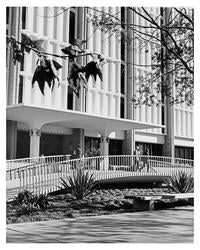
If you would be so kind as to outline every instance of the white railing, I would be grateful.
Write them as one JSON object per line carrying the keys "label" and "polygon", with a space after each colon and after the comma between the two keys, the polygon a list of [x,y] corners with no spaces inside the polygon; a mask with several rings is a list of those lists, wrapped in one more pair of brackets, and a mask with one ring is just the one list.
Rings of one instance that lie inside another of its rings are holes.
{"label": "white railing", "polygon": [[20,178],[19,177],[20,171],[21,171],[27,168],[35,168],[36,166],[40,167],[39,166],[45,163],[47,164],[51,164],[57,162],[65,161],[69,159],[70,157],[70,155],[57,155],[53,156],[45,156],[28,158],[24,158],[11,160],[7,160],[6,163],[6,180],[11,180]]}
{"label": "white railing", "polygon": [[181,166],[181,165],[185,167],[189,167],[193,166],[194,162],[194,161],[189,159],[175,158],[175,165],[180,166]]}
{"label": "white railing", "polygon": [[15,196],[20,190],[28,189],[36,193],[47,193],[58,190],[60,185],[60,178],[66,179],[74,173],[77,169],[81,168],[92,174],[96,180],[102,180],[131,177],[132,176],[169,176],[181,170],[193,174],[193,160],[175,159],[174,163],[173,165],[171,157],[147,156],[140,156],[138,162],[135,155],[120,155],[118,156],[107,156],[91,157],[71,160],[64,158],[64,156],[38,158],[40,161],[26,161],[27,164],[23,163],[19,168],[11,168],[6,171],[7,175],[7,194],[10,198],[15,192]]}
{"label": "white railing", "polygon": [[64,161],[68,160],[70,157],[70,155],[55,155],[53,156],[44,156],[28,158],[24,158],[9,160],[6,161],[6,170],[8,170],[19,169],[19,168],[31,166],[46,162],[49,163]]}

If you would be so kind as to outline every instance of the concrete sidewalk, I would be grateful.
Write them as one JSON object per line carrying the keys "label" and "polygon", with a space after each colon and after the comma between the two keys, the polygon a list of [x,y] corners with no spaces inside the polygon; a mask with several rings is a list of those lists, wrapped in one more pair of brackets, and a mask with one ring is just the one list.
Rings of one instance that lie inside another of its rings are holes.
{"label": "concrete sidewalk", "polygon": [[143,212],[120,214],[99,216],[85,217],[73,219],[68,219],[18,224],[11,224],[7,225],[7,242],[10,243],[121,243],[183,243],[193,243],[194,232],[193,231],[193,207],[180,207],[172,209],[147,212]]}

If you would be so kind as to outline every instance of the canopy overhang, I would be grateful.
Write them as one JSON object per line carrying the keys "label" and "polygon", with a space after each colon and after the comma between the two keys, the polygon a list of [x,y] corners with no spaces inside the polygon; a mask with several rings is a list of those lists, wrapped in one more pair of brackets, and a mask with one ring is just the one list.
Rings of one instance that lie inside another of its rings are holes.
{"label": "canopy overhang", "polygon": [[44,125],[48,124],[60,126],[67,128],[73,128],[88,129],[98,131],[102,134],[103,133],[108,134],[113,131],[138,130],[154,128],[163,128],[166,126],[156,124],[140,122],[138,121],[127,119],[116,118],[101,116],[86,113],[77,111],[59,109],[53,108],[49,108],[38,106],[32,106],[21,104],[13,105],[7,106],[7,119],[20,122],[27,124],[31,128],[40,128]]}

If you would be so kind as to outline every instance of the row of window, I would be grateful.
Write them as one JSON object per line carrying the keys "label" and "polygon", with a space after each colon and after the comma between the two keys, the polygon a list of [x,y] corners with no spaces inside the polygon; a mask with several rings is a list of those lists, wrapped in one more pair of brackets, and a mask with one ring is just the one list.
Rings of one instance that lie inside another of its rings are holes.
{"label": "row of window", "polygon": [[[61,135],[48,134],[42,133],[40,140],[40,154],[49,155],[58,155],[63,153],[62,142],[63,136]],[[30,141],[29,131],[17,131],[17,158],[29,157]],[[90,137],[85,137],[85,152],[84,152],[86,156],[98,155],[100,147],[100,138]],[[140,150],[140,154],[145,154],[146,150],[149,149],[149,155],[162,156],[163,150],[162,152],[163,145],[159,144],[136,142],[136,146],[139,146]],[[190,159],[194,159],[194,148],[190,147],[175,146],[175,157],[177,158]],[[109,155],[122,155],[123,151],[122,146],[123,140],[109,139]]]}

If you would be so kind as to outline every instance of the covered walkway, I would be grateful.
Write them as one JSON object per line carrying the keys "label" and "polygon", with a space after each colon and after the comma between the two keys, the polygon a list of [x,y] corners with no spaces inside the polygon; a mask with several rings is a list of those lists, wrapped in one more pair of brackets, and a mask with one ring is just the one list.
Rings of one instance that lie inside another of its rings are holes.
{"label": "covered walkway", "polygon": [[158,124],[149,123],[143,122],[127,119],[89,114],[85,112],[71,110],[52,108],[38,106],[19,104],[17,105],[11,105],[7,107],[7,119],[13,121],[24,123],[29,128],[30,134],[30,157],[38,157],[39,153],[41,129],[44,125],[49,125],[56,126],[68,129],[80,129],[93,131],[97,131],[101,139],[100,147],[101,155],[108,156],[109,135],[113,132],[120,131],[131,131],[147,129],[154,128],[164,128],[165,126]]}

